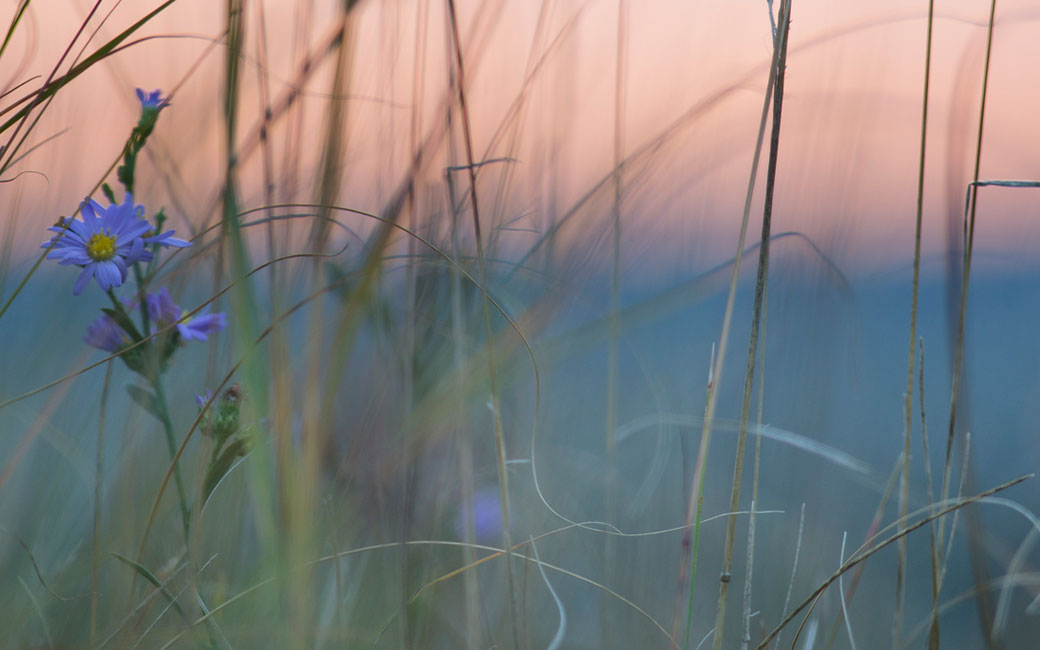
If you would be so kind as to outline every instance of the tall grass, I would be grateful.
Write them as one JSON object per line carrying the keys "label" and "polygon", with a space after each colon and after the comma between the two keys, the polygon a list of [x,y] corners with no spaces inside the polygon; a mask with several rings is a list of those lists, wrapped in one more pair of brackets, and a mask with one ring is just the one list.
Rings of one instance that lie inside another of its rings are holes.
{"label": "tall grass", "polygon": [[[1030,642],[1037,627],[1013,593],[1040,594],[1028,554],[1040,529],[1022,472],[985,466],[987,438],[970,432],[959,402],[968,395],[972,274],[979,190],[1035,194],[1037,180],[991,180],[982,175],[984,112],[1001,36],[995,2],[990,5],[972,178],[967,190],[955,319],[927,318],[927,157],[931,132],[934,6],[918,17],[925,49],[914,234],[895,295],[911,304],[884,338],[909,337],[905,393],[893,400],[902,372],[858,375],[854,391],[838,391],[857,360],[843,354],[885,318],[873,313],[846,327],[871,289],[828,238],[790,228],[806,131],[798,128],[812,49],[862,31],[897,29],[898,20],[800,32],[816,7],[769,2],[756,64],[647,125],[637,64],[649,8],[621,0],[609,9],[547,0],[523,10],[509,2],[319,3],[224,2],[212,33],[184,47],[180,78],[164,80],[173,94],[138,164],[133,194],[193,241],[106,297],[71,294],[72,275],[34,248],[59,215],[23,213],[31,172],[49,149],[65,153],[63,135],[52,137],[54,107],[88,93],[106,72],[133,95],[118,61],[141,54],[168,35],[164,17],[190,0],[129,7],[97,0],[59,51],[31,55],[49,65],[47,76],[2,77],[0,174],[6,182],[0,285],[0,608],[2,648],[696,648],[947,647],[966,641],[1011,648]],[[86,349],[81,334],[100,306],[141,295],[149,282],[169,286],[190,319],[207,307],[228,313],[229,330],[181,347],[162,370],[134,373],[129,359],[173,335],[174,325],[152,332],[142,302],[143,336],[112,353]],[[699,211],[673,179],[719,198],[730,185],[707,188],[733,162],[745,191],[706,209],[701,222],[726,233],[725,252],[689,266],[649,233],[677,241],[687,225],[657,224],[675,204],[689,223]],[[8,8],[0,71],[46,29],[42,3],[23,0]],[[572,136],[596,121],[573,89],[588,77],[609,80],[601,149],[575,150]],[[74,196],[102,197],[127,149],[100,131],[93,146],[106,153]],[[934,483],[926,420],[925,383],[931,399],[950,400],[940,485]],[[949,362],[924,360],[924,335],[943,340],[938,322],[951,328]],[[1017,519],[975,519],[964,536],[959,514],[996,506]],[[512,78],[495,57],[516,42],[525,56]],[[591,48],[611,55],[601,69],[584,59],[589,35],[609,34]],[[233,455],[212,431],[234,412]],[[713,150],[710,128],[741,135],[740,143]],[[747,355],[739,367],[728,347],[747,336]],[[861,437],[900,422],[899,437]],[[744,472],[747,436],[754,436],[754,464]],[[750,259],[757,260],[754,283],[740,277]],[[966,601],[979,617],[951,616]],[[390,45],[372,49],[376,25]],[[761,208],[760,237],[746,239]],[[917,426],[924,454],[911,453]],[[867,355],[889,358],[883,344]]]}

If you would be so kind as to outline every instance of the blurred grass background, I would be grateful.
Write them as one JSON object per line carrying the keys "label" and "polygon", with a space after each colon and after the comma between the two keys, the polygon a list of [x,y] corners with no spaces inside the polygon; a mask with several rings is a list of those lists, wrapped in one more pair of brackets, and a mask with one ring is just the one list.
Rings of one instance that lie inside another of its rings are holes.
{"label": "blurred grass background", "polygon": [[[0,623],[2,648],[267,647],[287,648],[690,647],[712,643],[726,535],[729,505],[755,288],[752,278],[767,165],[764,159],[750,210],[752,233],[733,297],[731,351],[715,365],[715,435],[707,458],[690,614],[680,567],[708,383],[727,309],[727,289],[773,46],[767,3],[726,4],[537,2],[174,2],[129,35],[126,50],[98,60],[61,88],[52,84],[163,2],[22,2],[5,9],[12,38],[0,57],[3,120],[53,94],[3,131],[0,302]],[[757,477],[746,469],[739,511],[746,513],[757,488],[749,647],[754,647],[872,534],[900,517],[898,488],[913,281],[914,212],[927,6],[836,7],[794,3],[776,181],[761,385],[762,457]],[[179,351],[165,381],[190,493],[199,494],[210,442],[197,433],[195,395],[239,382],[252,449],[194,515],[192,539],[184,541],[160,426],[127,397],[136,377],[80,340],[106,298],[93,288],[73,299],[71,271],[33,263],[45,229],[106,179],[137,111],[134,85],[173,94],[138,171],[137,197],[195,243],[171,258],[161,278],[186,309],[213,298],[232,324],[225,333]],[[1027,647],[1040,631],[1029,606],[1037,591],[1030,520],[1012,509],[982,505],[959,518],[940,593],[933,598],[929,529],[908,535],[904,588],[896,544],[869,558],[855,591],[845,575],[847,620],[834,584],[807,617],[815,641],[785,627],[782,647],[922,647],[935,603],[941,647]],[[982,491],[1036,470],[1039,383],[1036,188],[981,188],[950,490]],[[908,511],[929,505],[918,402],[923,384],[933,493],[940,491],[957,342],[964,191],[970,183],[989,8],[963,2],[937,8],[917,330],[925,350],[923,381],[915,375]],[[1037,178],[1036,89],[1022,82],[1040,63],[1029,44],[1039,11],[1023,1],[998,12],[982,169],[987,178]],[[738,516],[724,647],[742,647],[748,515]],[[1030,512],[1039,506],[1034,480],[1000,494]],[[1006,622],[994,621],[1002,586],[1012,587]]]}

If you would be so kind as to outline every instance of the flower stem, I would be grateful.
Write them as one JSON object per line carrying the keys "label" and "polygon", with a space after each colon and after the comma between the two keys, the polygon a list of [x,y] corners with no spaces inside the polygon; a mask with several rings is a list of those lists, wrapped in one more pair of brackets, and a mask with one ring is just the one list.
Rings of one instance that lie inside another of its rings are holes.
{"label": "flower stem", "polygon": [[[156,398],[156,409],[162,423],[171,460],[176,461],[178,447],[175,436],[160,375],[156,373],[152,382]],[[174,468],[174,476],[181,507],[182,521],[184,532],[186,548],[190,547],[191,510],[187,499],[180,467],[176,462]]]}

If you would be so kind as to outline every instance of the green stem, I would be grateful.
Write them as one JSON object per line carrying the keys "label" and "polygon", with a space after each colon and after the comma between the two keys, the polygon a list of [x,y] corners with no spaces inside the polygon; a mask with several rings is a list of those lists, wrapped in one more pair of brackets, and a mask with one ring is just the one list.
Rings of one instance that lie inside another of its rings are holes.
{"label": "green stem", "polygon": [[694,586],[696,579],[699,544],[700,529],[702,517],[704,474],[702,474],[700,483],[698,487],[698,497],[696,516],[694,524],[694,533],[692,543],[692,549],[687,617],[687,621],[685,637],[683,648],[688,649],[690,641],[690,635],[693,625]]}
{"label": "green stem", "polygon": [[[162,382],[162,363],[158,356],[157,349],[152,356],[155,365],[148,369],[147,375],[155,393],[155,410],[162,424],[171,460],[174,464],[174,477],[180,504],[186,554],[193,566],[191,547],[191,519],[192,511],[187,496],[177,454],[179,446],[176,439]],[[151,331],[142,275],[139,267],[135,264],[134,271],[138,286],[141,290],[141,318],[145,333]],[[207,619],[207,630],[210,650],[218,648],[215,626],[213,619]],[[204,614],[208,612],[196,587],[196,595],[203,608]]]}
{"label": "green stem", "polygon": [[120,312],[125,313],[125,310],[124,306],[118,299],[115,295],[114,291],[110,287],[106,292],[113,306],[113,308]]}
{"label": "green stem", "polygon": [[[160,375],[157,373],[152,380],[152,385],[154,389],[156,398],[156,409],[160,417],[163,427],[171,460],[175,459],[178,448]],[[174,464],[174,476],[181,507],[182,520],[186,547],[190,547],[190,537],[191,511],[184,487],[181,471],[179,464]]]}
{"label": "green stem", "polygon": [[[146,297],[147,295],[146,284],[138,264],[134,264],[133,269],[136,285],[138,287],[141,318],[144,335],[148,336],[151,329]],[[160,369],[156,368],[155,374],[157,378]],[[157,359],[156,363],[159,363]]]}
{"label": "green stem", "polygon": [[[696,497],[697,501],[692,542],[688,538],[689,532],[684,533],[684,543],[692,543],[690,565],[689,591],[685,637],[683,645],[683,650],[689,650],[690,636],[693,624],[693,613],[694,589],[696,578],[700,530],[702,516],[703,500],[704,474],[702,473],[696,488]],[[714,375],[715,361],[715,349],[713,345],[711,360],[709,364],[709,371],[706,392],[705,413],[709,407],[715,387]],[[677,643],[672,646],[677,648]]]}

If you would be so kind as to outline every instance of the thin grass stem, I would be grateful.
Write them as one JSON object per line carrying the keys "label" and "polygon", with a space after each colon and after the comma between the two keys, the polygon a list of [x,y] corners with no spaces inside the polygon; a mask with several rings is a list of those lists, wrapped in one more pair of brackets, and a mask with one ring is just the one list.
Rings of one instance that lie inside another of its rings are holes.
{"label": "thin grass stem", "polygon": [[[900,516],[905,519],[908,509],[910,474],[914,366],[915,360],[915,344],[917,340],[917,319],[920,272],[925,170],[932,45],[934,17],[934,0],[929,0],[924,73],[916,207],[913,268],[907,379],[907,385],[904,397],[904,464],[900,497]],[[902,634],[902,621],[905,593],[905,578],[907,567],[907,554],[906,539],[899,541],[899,561],[896,578],[896,604],[893,625],[893,643],[897,645]],[[937,650],[937,636],[932,649]],[[934,600],[939,594],[933,593]]]}
{"label": "thin grass stem", "polygon": [[[879,551],[918,529],[941,517],[954,513],[971,504],[983,502],[989,497],[1034,477],[1034,474],[1028,474],[986,490],[974,496],[940,501],[936,510],[930,506],[917,512],[928,512],[922,519],[878,543],[870,541],[851,555],[836,572],[819,586],[756,646],[756,650],[764,650],[780,630],[788,624],[800,613],[807,608],[815,606],[823,592],[847,571],[865,561]],[[898,526],[901,522],[896,522],[877,533],[882,534],[894,525]],[[911,513],[911,517],[917,513]]]}
{"label": "thin grass stem", "polygon": [[95,463],[94,500],[93,508],[92,531],[91,566],[90,644],[91,649],[95,647],[98,617],[98,600],[99,596],[98,587],[98,557],[103,479],[104,474],[103,469],[104,432],[106,420],[106,409],[110,384],[112,364],[107,364],[99,406],[98,436]]}
{"label": "thin grass stem", "polygon": [[[775,46],[771,63],[756,143],[737,245],[737,260],[744,248],[754,187],[762,148],[770,103],[772,99],[781,47]],[[708,396],[698,452],[695,463],[690,496],[688,500],[687,525],[692,527],[694,516],[701,497],[704,471],[710,444],[717,394],[717,390],[711,390]],[[714,385],[721,383],[721,374],[726,352],[740,268],[739,263],[734,265],[731,277],[716,361],[713,373]],[[683,540],[678,573],[678,596],[674,612],[671,638],[677,638],[681,609],[682,595],[686,587],[688,569],[692,547],[688,534]],[[789,2],[785,2],[783,9],[783,27],[779,40],[786,39]],[[723,573],[723,579],[728,579],[727,574]]]}
{"label": "thin grass stem", "polygon": [[494,335],[491,322],[490,307],[487,289],[487,278],[477,191],[477,182],[468,106],[466,100],[466,80],[458,20],[454,0],[447,1],[457,78],[456,83],[469,177],[469,189],[480,282],[482,311],[485,332],[489,370],[489,385],[495,441],[500,494],[503,540],[507,553],[506,557],[509,598],[511,608],[513,645],[520,648],[519,613],[516,597],[516,578],[511,556],[512,541],[511,537],[508,480],[506,464],[507,455],[497,387],[493,345]]}
{"label": "thin grass stem", "polygon": [[[772,103],[773,111],[764,205],[755,293],[744,379],[744,389],[742,401],[736,454],[732,479],[730,510],[736,510],[739,506],[747,432],[754,381],[756,359],[759,353],[759,333],[763,312],[763,301],[769,264],[772,211],[775,189],[782,111],[787,48],[790,24],[790,0],[782,0],[780,10],[785,16],[785,27],[779,39],[774,44],[777,56]],[[721,580],[716,615],[714,643],[716,650],[721,650],[724,637],[729,580]],[[723,553],[723,576],[731,575],[732,570],[733,550],[736,532],[736,519],[731,519],[728,526]],[[745,575],[745,581],[750,582],[750,575]]]}

